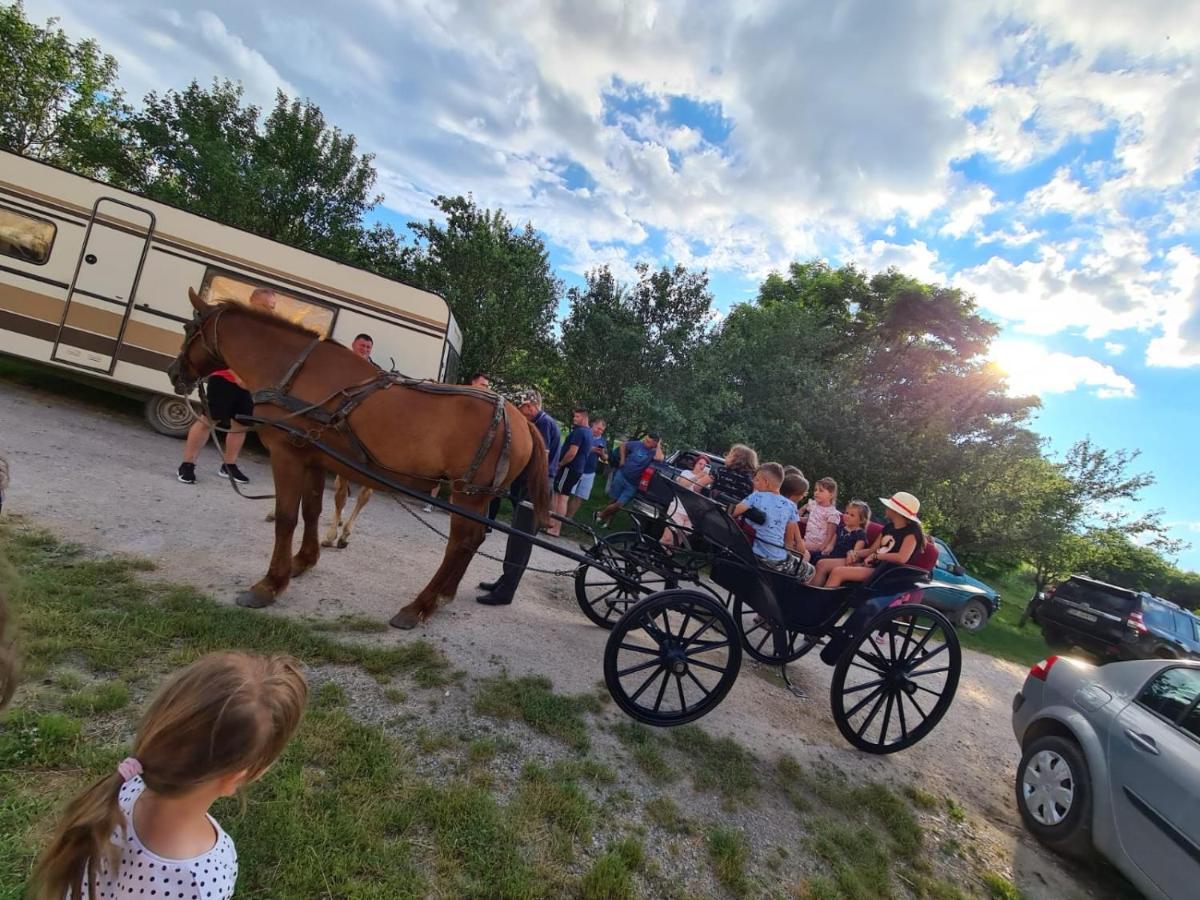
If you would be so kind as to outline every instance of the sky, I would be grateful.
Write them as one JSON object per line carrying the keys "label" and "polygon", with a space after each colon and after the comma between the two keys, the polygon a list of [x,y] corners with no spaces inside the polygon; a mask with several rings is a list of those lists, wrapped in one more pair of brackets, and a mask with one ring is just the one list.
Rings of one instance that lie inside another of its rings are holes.
{"label": "sky", "polygon": [[1138,466],[1158,477],[1144,506],[1163,509],[1174,535],[1192,542],[1179,564],[1200,570],[1200,488],[1190,465],[1200,423],[1200,17],[1188,0],[988,0],[896,3],[884,0],[511,2],[289,1],[26,0],[29,18],[56,16],[73,37],[93,37],[120,62],[120,82],[130,98],[220,76],[242,81],[249,101],[269,106],[277,90],[311,98],[375,160],[384,199],[375,216],[398,227],[432,214],[431,197],[462,193],[536,227],[547,241],[553,263],[568,285],[602,263],[627,278],[638,260],[707,269],[719,311],[752,298],[764,274],[815,257],[877,271],[893,265],[916,277],[964,289],[1002,329],[991,355],[1008,371],[1011,392],[1042,397],[1035,427],[1057,452],[1086,435],[1106,447],[1141,450]]}

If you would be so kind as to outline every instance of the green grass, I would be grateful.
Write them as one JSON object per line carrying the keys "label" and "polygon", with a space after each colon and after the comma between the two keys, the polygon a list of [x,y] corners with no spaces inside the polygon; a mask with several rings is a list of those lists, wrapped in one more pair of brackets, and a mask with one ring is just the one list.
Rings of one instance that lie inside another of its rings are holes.
{"label": "green grass", "polygon": [[65,698],[64,707],[69,711],[79,715],[110,712],[123,708],[129,701],[129,690],[122,681],[111,681],[83,689]]}
{"label": "green grass", "polygon": [[656,783],[671,783],[679,779],[678,771],[669,764],[662,751],[662,739],[640,722],[623,721],[616,724],[613,729],[617,737],[630,751],[635,762]]}
{"label": "green grass", "polygon": [[984,886],[988,892],[987,896],[992,900],[1023,900],[1023,893],[1013,885],[1011,881],[995,873],[988,872],[984,874],[983,879]]}
{"label": "green grass", "polygon": [[513,679],[505,674],[482,680],[479,694],[475,697],[474,708],[477,713],[499,718],[523,721],[536,730],[561,740],[577,750],[586,750],[590,743],[587,724],[583,717],[585,713],[598,713],[601,709],[600,701],[592,694],[569,696],[556,694],[549,679],[541,676],[529,676]]}
{"label": "green grass", "polygon": [[689,834],[693,833],[694,828],[672,798],[667,795],[662,795],[647,802],[645,806],[645,813],[648,820],[654,825],[671,834]]}
{"label": "green grass", "polygon": [[988,582],[1001,593],[1002,606],[980,633],[972,635],[960,630],[959,636],[963,646],[1023,665],[1030,665],[1053,653],[1042,638],[1040,630],[1035,624],[1029,623],[1022,629],[1016,626],[1034,590],[1032,573],[1020,569],[1000,579],[995,579]]}
{"label": "green grass", "polygon": [[715,876],[735,897],[745,896],[749,887],[746,871],[746,867],[750,853],[748,842],[741,831],[717,826],[711,829],[708,834],[708,852]]}
{"label": "green grass", "polygon": [[671,732],[672,743],[685,758],[696,789],[715,791],[721,794],[729,807],[740,803],[753,804],[761,784],[760,772],[765,765],[734,740],[727,738],[715,739],[694,725],[679,727]]}

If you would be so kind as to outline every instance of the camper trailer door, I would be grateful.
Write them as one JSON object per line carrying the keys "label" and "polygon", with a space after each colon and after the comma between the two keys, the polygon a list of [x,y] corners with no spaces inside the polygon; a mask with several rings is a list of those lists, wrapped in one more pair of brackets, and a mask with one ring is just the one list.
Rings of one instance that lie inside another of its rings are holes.
{"label": "camper trailer door", "polygon": [[111,376],[115,367],[155,225],[155,217],[151,211],[111,198],[101,198],[95,202],[68,295],[52,355],[53,360]]}

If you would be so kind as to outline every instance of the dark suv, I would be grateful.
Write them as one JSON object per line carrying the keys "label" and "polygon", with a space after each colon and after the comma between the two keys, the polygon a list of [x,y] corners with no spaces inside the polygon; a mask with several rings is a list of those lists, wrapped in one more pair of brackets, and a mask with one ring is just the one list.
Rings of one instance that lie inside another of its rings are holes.
{"label": "dark suv", "polygon": [[1076,646],[1106,660],[1118,659],[1183,658],[1200,659],[1200,619],[1175,604],[1147,593],[1130,590],[1074,574],[1048,593],[1040,593],[1032,599],[1022,619],[1030,618],[1040,626],[1045,640],[1052,648]]}

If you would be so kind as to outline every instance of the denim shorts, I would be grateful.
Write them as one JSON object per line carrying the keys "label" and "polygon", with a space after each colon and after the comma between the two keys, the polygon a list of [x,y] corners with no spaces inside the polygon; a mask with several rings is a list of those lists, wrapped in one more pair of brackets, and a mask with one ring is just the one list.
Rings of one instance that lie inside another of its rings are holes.
{"label": "denim shorts", "polygon": [[637,490],[637,483],[629,481],[620,470],[616,470],[613,474],[609,489],[609,496],[615,501],[622,504],[628,502],[635,494]]}

